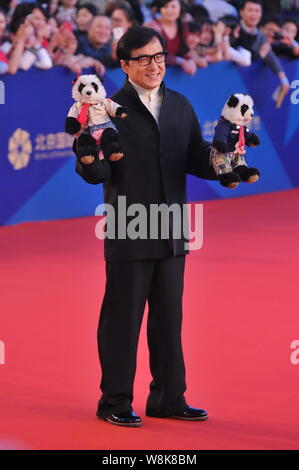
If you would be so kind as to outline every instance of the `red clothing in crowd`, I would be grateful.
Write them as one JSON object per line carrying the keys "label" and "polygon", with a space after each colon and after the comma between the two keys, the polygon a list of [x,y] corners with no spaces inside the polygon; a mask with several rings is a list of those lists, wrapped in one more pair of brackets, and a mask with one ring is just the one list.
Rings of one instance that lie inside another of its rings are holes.
{"label": "red clothing in crowd", "polygon": [[[183,57],[189,49],[184,50],[184,48],[178,31],[176,35],[173,39],[169,38],[157,18],[153,20],[148,22],[144,25],[157,31],[163,36],[166,41],[167,45],[168,55],[166,61],[166,65],[177,65],[177,57]],[[186,23],[182,23],[182,35],[185,45],[187,40],[188,34],[188,28]]]}

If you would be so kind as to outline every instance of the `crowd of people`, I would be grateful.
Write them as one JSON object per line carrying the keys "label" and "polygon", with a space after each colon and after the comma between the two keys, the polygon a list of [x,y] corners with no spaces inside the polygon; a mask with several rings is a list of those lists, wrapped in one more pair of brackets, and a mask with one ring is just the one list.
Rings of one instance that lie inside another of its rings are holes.
{"label": "crowd of people", "polygon": [[159,31],[166,40],[168,53],[166,61],[168,65],[180,67],[187,74],[194,75],[198,69],[220,61],[231,61],[241,66],[250,66],[253,61],[263,60],[277,76],[283,89],[289,89],[289,82],[279,58],[296,59],[299,55],[298,30],[299,0],[153,0],[150,5],[143,0],[43,0],[36,1],[2,0],[0,11],[0,74],[14,74],[20,69],[25,71],[34,66],[40,69],[48,69],[56,65],[65,66],[78,75],[87,67],[93,67],[99,75],[103,75],[107,67],[117,67],[116,48],[117,42],[128,29],[136,25],[143,25]]}

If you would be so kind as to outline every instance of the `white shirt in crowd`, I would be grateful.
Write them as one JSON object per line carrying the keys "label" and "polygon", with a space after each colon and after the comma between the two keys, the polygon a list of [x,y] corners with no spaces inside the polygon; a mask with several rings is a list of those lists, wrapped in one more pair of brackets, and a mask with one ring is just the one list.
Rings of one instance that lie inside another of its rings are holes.
{"label": "white shirt in crowd", "polygon": [[48,69],[52,67],[52,59],[47,51],[44,47],[40,47],[40,48],[36,50],[30,49],[24,51],[21,57],[20,61],[19,68],[23,70],[27,70],[33,65],[40,69],[44,69],[44,70]]}
{"label": "white shirt in crowd", "polygon": [[[28,70],[33,64],[38,68],[46,70],[52,67],[52,60],[49,54],[45,48],[41,46],[40,48],[36,49],[28,49],[23,52],[20,59],[19,68],[23,70]],[[0,49],[4,54],[8,55],[12,48],[12,42],[7,41],[1,45]]]}
{"label": "white shirt in crowd", "polygon": [[236,48],[230,47],[229,48],[230,56],[230,60],[241,66],[250,66],[251,64],[251,56],[252,56],[251,52],[244,48],[240,46]]}

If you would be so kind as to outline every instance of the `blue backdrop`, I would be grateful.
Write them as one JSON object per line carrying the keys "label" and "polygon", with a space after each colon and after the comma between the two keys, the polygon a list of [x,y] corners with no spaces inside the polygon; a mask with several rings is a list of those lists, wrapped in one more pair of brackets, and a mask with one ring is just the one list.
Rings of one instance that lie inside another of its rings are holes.
{"label": "blue backdrop", "polygon": [[[0,105],[1,120],[0,155],[0,181],[1,195],[0,224],[5,225],[26,221],[43,220],[89,215],[93,215],[97,205],[103,201],[102,185],[88,185],[75,172],[75,158],[71,152],[72,139],[63,133],[64,121],[72,102],[71,89],[72,73],[63,68],[55,68],[48,71],[33,70],[2,78],[4,83],[5,103]],[[232,92],[250,93],[255,101],[255,116],[251,128],[261,137],[262,145],[255,149],[249,149],[247,155],[248,164],[260,168],[261,178],[255,185],[241,184],[237,189],[231,190],[221,187],[219,183],[188,176],[188,199],[200,201],[218,198],[237,197],[252,194],[289,189],[299,186],[299,164],[296,145],[299,137],[298,106],[291,103],[291,93],[287,96],[281,108],[277,110],[271,96],[277,85],[276,77],[264,65],[257,63],[249,68],[241,68],[229,63],[219,63],[198,71],[195,77],[186,76],[180,69],[172,68],[167,71],[165,81],[167,86],[184,94],[192,103],[198,115],[205,139],[212,140],[213,128],[225,101]],[[123,85],[124,75],[119,69],[109,71],[105,79],[105,86],[109,95]],[[290,82],[299,78],[299,61],[284,63]]]}

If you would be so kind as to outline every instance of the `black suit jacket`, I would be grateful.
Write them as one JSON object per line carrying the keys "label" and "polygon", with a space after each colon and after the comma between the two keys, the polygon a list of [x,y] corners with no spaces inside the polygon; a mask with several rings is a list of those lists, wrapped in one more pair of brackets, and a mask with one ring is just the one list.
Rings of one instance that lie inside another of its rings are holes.
{"label": "black suit jacket", "polygon": [[[114,207],[117,221],[120,210],[118,196],[123,196],[127,208],[132,204],[138,203],[143,205],[149,213],[150,204],[178,204],[181,208],[186,202],[186,173],[205,179],[218,180],[217,176],[209,162],[210,144],[203,140],[199,123],[192,106],[184,96],[161,85],[163,96],[158,126],[153,116],[143,104],[131,83],[126,79],[125,86],[112,96],[113,100],[128,108],[128,117],[123,119],[112,118],[118,130],[120,139],[125,155],[120,161],[97,160],[89,165],[76,161],[76,172],[87,182],[93,184],[104,183],[104,201]],[[172,221],[170,216],[170,239],[149,239],[123,239],[117,236],[118,230],[117,225],[115,239],[105,238],[104,245],[105,260],[116,260],[151,259],[174,255],[182,255],[187,253],[184,237],[177,239],[172,239]],[[126,219],[126,223],[132,221],[138,213]]]}

